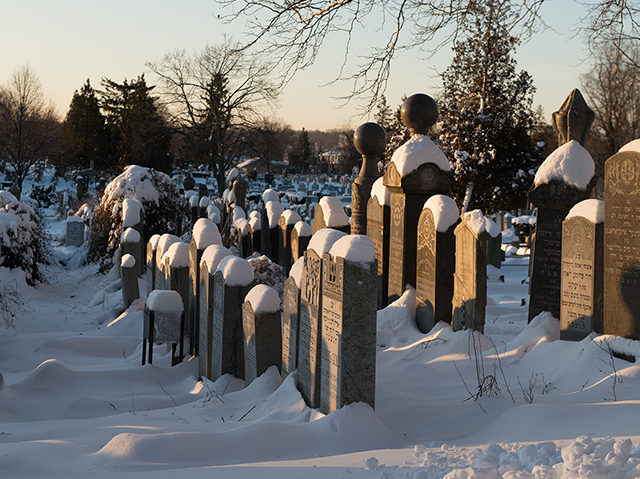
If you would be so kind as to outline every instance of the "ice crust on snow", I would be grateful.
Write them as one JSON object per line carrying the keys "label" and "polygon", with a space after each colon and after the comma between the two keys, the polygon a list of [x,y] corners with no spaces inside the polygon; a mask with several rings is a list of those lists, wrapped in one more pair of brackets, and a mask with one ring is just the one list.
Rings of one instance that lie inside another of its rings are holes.
{"label": "ice crust on snow", "polygon": [[208,273],[213,276],[221,260],[226,257],[232,255],[232,251],[221,245],[215,244],[207,247],[203,252],[200,264],[200,268],[204,268],[205,262],[208,269]]}
{"label": "ice crust on snow", "polygon": [[427,135],[419,134],[414,134],[408,141],[401,146],[393,153],[391,162],[395,165],[397,171],[401,177],[405,177],[425,163],[433,163],[443,171],[447,172],[451,170],[450,164],[444,154]]}
{"label": "ice crust on snow", "polygon": [[312,237],[308,245],[308,249],[314,250],[320,258],[323,254],[329,252],[334,243],[347,234],[345,232],[329,228],[324,228],[317,231]]}
{"label": "ice crust on snow", "polygon": [[581,190],[585,190],[595,173],[595,165],[593,160],[589,153],[575,140],[571,140],[558,148],[547,157],[536,173],[534,180],[534,185],[547,184],[554,180],[558,180],[562,181],[568,185],[573,186]]}
{"label": "ice crust on snow", "polygon": [[565,219],[567,219],[578,216],[583,217],[596,224],[604,222],[604,201],[597,199],[588,199],[580,202],[573,206],[567,215]]}
{"label": "ice crust on snow", "polygon": [[380,177],[373,183],[370,195],[372,199],[375,197],[380,205],[390,206],[390,199],[391,197],[390,192],[387,187],[383,183],[383,177]]}
{"label": "ice crust on snow", "polygon": [[344,210],[344,206],[341,200],[332,196],[324,196],[319,201],[319,205],[322,209],[324,221],[328,228],[333,228],[342,227],[349,224],[349,218]]}
{"label": "ice crust on snow", "polygon": [[272,288],[263,284],[258,284],[251,289],[247,294],[245,298],[245,301],[250,303],[255,314],[259,314],[272,313],[280,310],[280,298],[277,292]]}
{"label": "ice crust on snow", "polygon": [[365,235],[345,235],[337,240],[332,246],[329,253],[333,258],[341,257],[346,261],[359,264],[365,266],[375,261],[375,246],[372,239]]}
{"label": "ice crust on snow", "polygon": [[222,271],[226,286],[245,286],[250,284],[254,279],[254,268],[247,260],[230,255],[223,258],[219,263],[216,271]]}
{"label": "ice crust on snow", "polygon": [[196,244],[197,249],[202,250],[213,244],[222,245],[222,240],[217,225],[211,221],[205,218],[199,218],[196,222],[193,228],[192,237]]}
{"label": "ice crust on snow", "polygon": [[154,290],[149,295],[146,303],[147,307],[150,311],[163,312],[178,312],[184,310],[182,299],[178,292],[170,290]]}
{"label": "ice crust on snow", "polygon": [[438,194],[440,195],[434,195],[425,202],[423,209],[430,209],[433,214],[436,231],[441,232],[445,232],[454,224],[459,220],[460,216],[458,208],[454,200],[448,196]]}

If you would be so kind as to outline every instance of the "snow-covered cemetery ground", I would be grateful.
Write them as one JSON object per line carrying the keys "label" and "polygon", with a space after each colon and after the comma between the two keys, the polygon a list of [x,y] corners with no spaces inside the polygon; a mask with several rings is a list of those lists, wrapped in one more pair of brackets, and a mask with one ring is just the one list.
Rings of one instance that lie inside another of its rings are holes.
{"label": "snow-covered cemetery ground", "polygon": [[[2,284],[19,294],[20,302],[9,324],[0,324],[0,477],[59,478],[113,477],[188,478],[407,478],[544,479],[597,478],[628,479],[640,477],[640,366],[609,354],[611,344],[631,357],[640,357],[640,348],[633,340],[595,335],[578,342],[560,341],[560,322],[545,312],[527,324],[529,257],[523,249],[510,248],[500,269],[488,266],[487,306],[484,334],[453,330],[441,322],[425,335],[417,329],[415,319],[415,290],[409,289],[400,299],[377,313],[375,410],[363,403],[351,404],[327,415],[308,407],[296,387],[295,372],[283,378],[274,366],[249,385],[228,374],[213,382],[198,378],[198,359],[189,356],[172,368],[170,351],[165,344],[155,344],[152,364],[141,365],[143,316],[146,293],[146,276],[139,277],[140,298],[124,311],[118,270],[99,275],[98,265],[83,262],[83,249],[65,245],[65,219],[52,208],[41,210],[53,253],[43,283],[28,287],[21,269],[0,269]],[[513,238],[512,231],[504,230],[504,238]],[[26,193],[34,183],[30,179],[24,187]],[[58,190],[71,187],[60,181]],[[52,179],[45,174],[41,185]]]}

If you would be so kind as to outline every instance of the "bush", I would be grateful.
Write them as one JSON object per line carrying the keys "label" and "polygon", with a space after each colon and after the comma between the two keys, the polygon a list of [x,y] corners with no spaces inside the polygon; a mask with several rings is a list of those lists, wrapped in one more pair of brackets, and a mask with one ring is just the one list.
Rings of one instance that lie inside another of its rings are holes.
{"label": "bush", "polygon": [[166,174],[135,165],[130,165],[105,188],[103,195],[95,209],[91,218],[88,235],[88,260],[101,262],[104,270],[110,266],[112,257],[120,244],[120,238],[122,231],[122,204],[125,199],[135,199],[141,202],[143,206],[145,223],[143,241],[147,241],[152,235],[176,231],[178,224],[183,222],[186,217],[186,208],[180,198],[178,188]]}
{"label": "bush", "polygon": [[36,282],[43,282],[44,278],[40,267],[45,264],[48,256],[46,237],[41,220],[33,208],[20,201],[13,195],[6,191],[0,190],[0,266],[11,268],[20,268],[26,273],[26,282],[33,287]]}
{"label": "bush", "polygon": [[56,195],[56,189],[55,185],[50,185],[49,187],[41,186],[33,186],[32,190],[29,194],[30,197],[37,202],[38,208],[45,209],[56,203],[57,198]]}

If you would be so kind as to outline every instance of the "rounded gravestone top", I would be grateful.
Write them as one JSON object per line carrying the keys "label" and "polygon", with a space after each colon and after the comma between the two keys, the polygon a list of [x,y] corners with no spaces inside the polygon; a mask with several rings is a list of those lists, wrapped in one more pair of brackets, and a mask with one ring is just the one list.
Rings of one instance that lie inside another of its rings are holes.
{"label": "rounded gravestone top", "polygon": [[401,118],[403,122],[410,130],[411,134],[428,134],[429,129],[435,124],[439,115],[438,107],[434,99],[425,94],[419,93],[408,97],[403,103],[401,109]]}
{"label": "rounded gravestone top", "polygon": [[379,156],[384,152],[387,140],[387,136],[383,127],[374,122],[367,122],[358,127],[354,134],[354,145],[358,152],[364,156]]}
{"label": "rounded gravestone top", "polygon": [[194,178],[191,176],[190,171],[185,178],[183,180],[182,184],[184,188],[186,191],[190,190],[194,188],[196,183]]}

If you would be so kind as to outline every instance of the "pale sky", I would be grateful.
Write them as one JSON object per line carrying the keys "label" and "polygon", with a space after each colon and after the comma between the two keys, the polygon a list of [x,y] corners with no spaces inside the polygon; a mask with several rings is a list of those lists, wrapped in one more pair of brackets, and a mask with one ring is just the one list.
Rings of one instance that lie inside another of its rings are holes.
{"label": "pale sky", "polygon": [[[40,78],[44,92],[54,100],[61,115],[65,115],[74,91],[79,90],[88,78],[94,88],[99,88],[101,79],[106,78],[119,82],[145,73],[149,85],[155,78],[145,67],[146,62],[157,60],[170,51],[183,48],[189,53],[195,53],[207,44],[218,45],[224,33],[231,35],[234,40],[242,40],[242,25],[223,25],[216,16],[221,12],[214,0],[112,0],[105,2],[90,0],[1,0],[3,24],[0,28],[0,43],[2,50],[0,65],[0,83],[6,83],[13,72],[27,62]],[[543,13],[545,20],[555,28],[537,34],[528,44],[519,47],[515,56],[519,68],[531,73],[537,92],[533,103],[543,105],[547,121],[553,111],[557,110],[573,88],[580,87],[579,75],[589,67],[580,61],[586,56],[583,40],[570,36],[579,12],[572,0],[552,0]],[[312,69],[298,73],[285,90],[273,115],[297,129],[330,129],[349,125],[356,127],[370,118],[359,117],[355,102],[339,110],[340,102],[331,98],[349,93],[350,84],[339,84],[323,88],[319,87],[336,77],[342,57],[341,40],[335,37],[327,46]],[[393,66],[391,78],[386,94],[388,104],[395,110],[403,94],[424,93],[435,95],[439,89],[439,82],[430,66],[443,71],[450,63],[453,55],[450,48],[445,48],[433,59],[427,61],[419,51],[404,54]],[[356,48],[366,48],[367,38],[356,38]]]}

